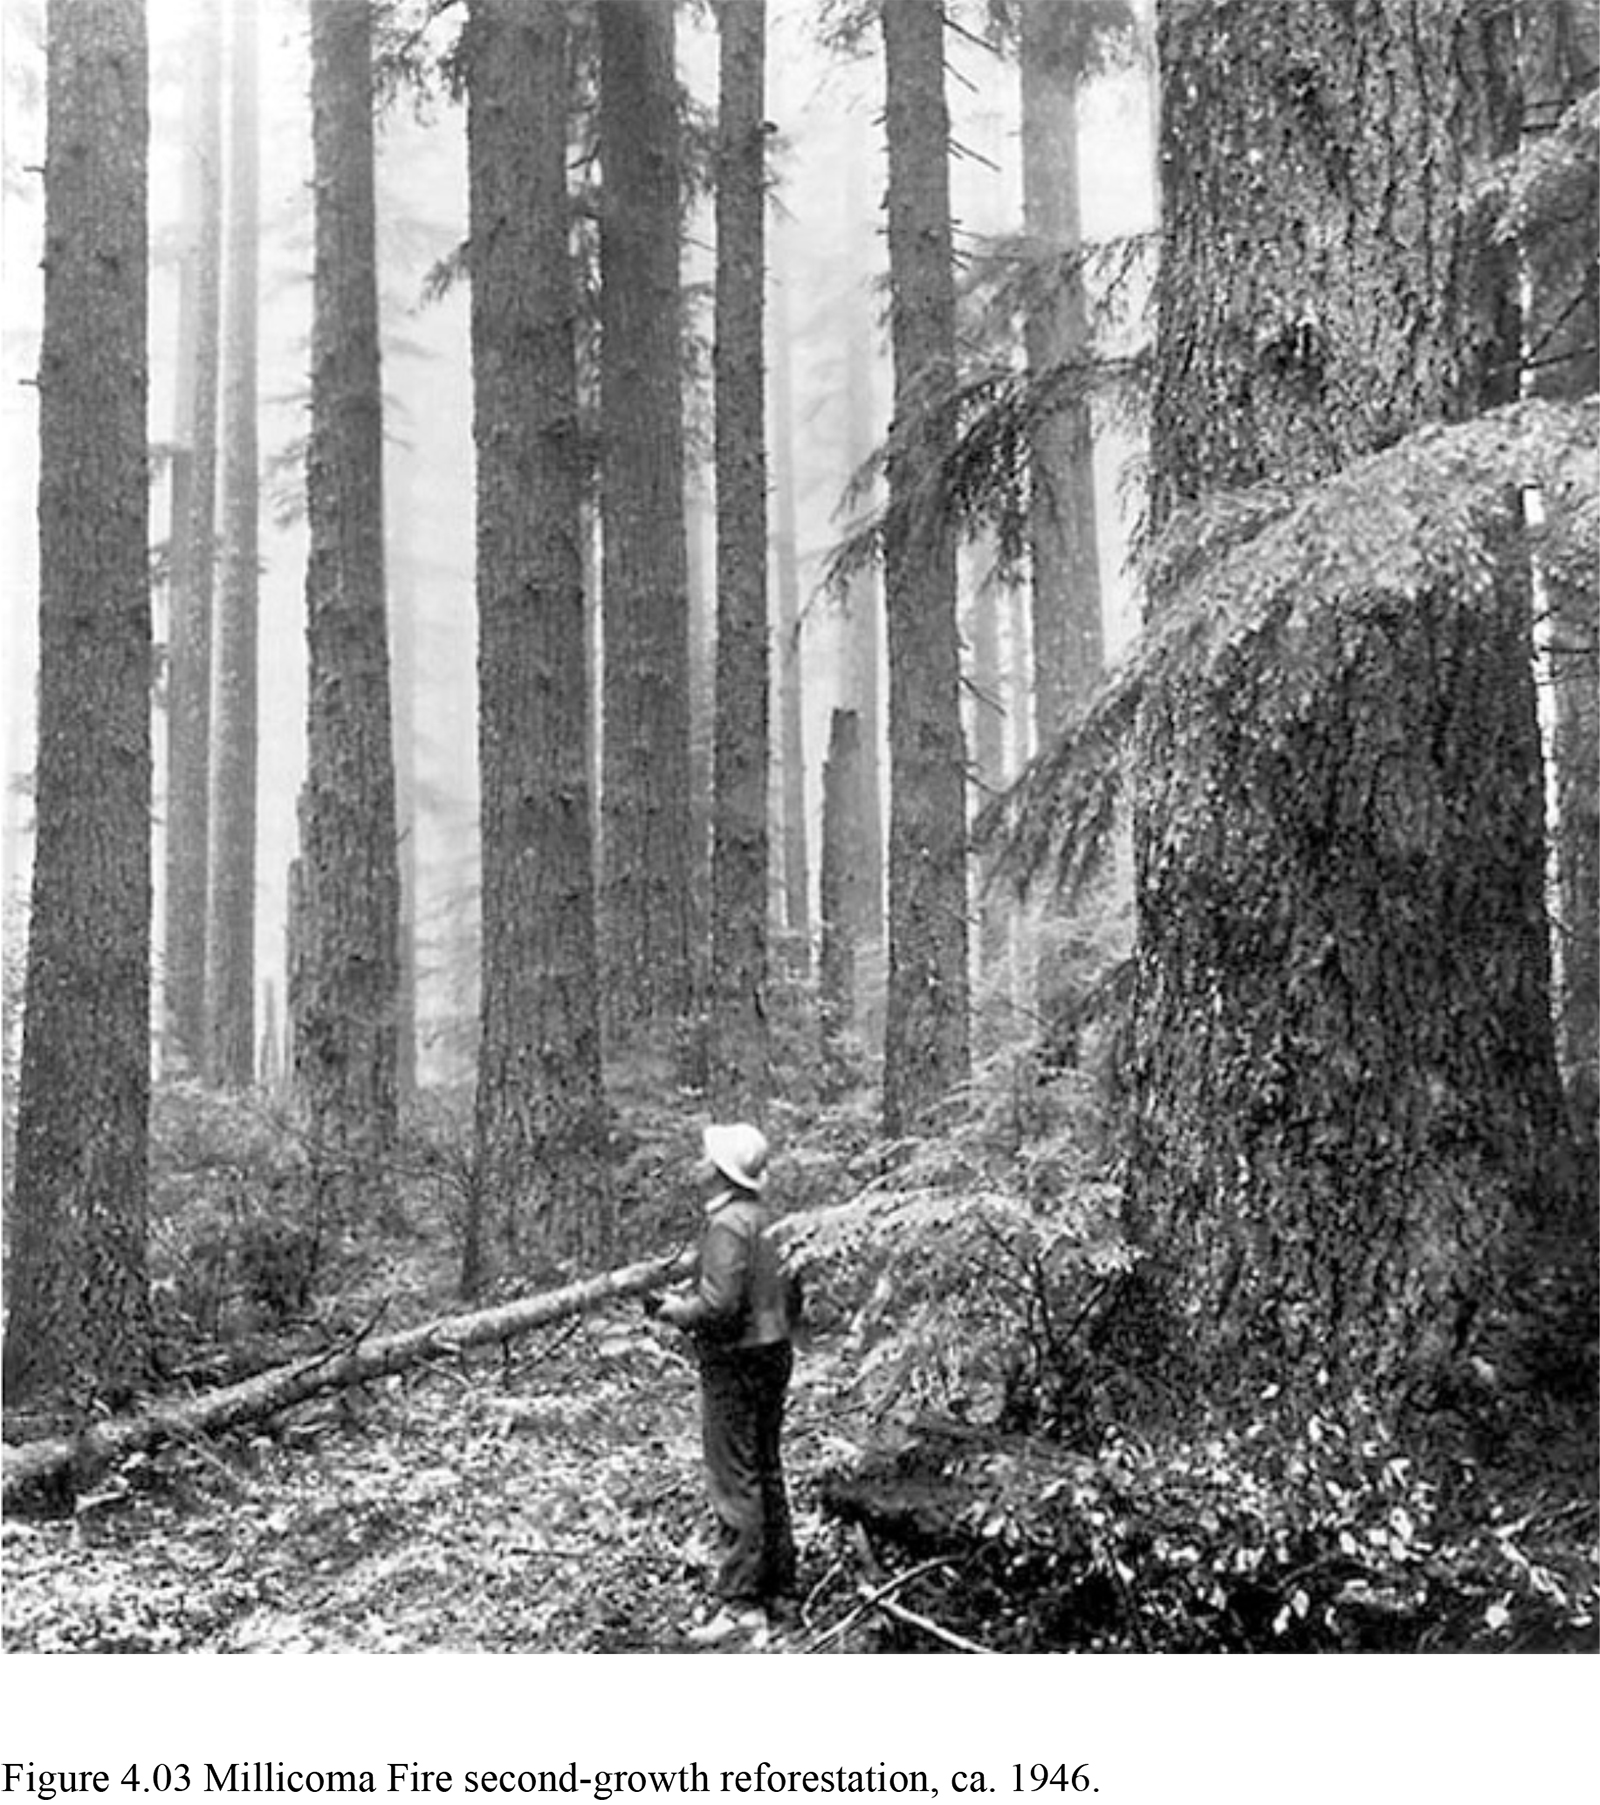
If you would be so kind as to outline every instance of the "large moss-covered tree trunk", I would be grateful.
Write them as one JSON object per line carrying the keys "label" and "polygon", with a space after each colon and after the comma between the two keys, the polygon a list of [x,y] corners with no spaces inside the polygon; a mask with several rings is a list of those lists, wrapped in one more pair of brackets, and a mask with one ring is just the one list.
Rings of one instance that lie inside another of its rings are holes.
{"label": "large moss-covered tree trunk", "polygon": [[609,1229],[595,1155],[604,1136],[588,763],[588,699],[573,288],[566,181],[567,33],[560,0],[474,0],[467,43],[477,515],[483,890],[483,979],[476,1119],[480,1208],[488,1220],[469,1225],[466,1289],[525,1250],[531,1232],[553,1247],[599,1249]]}
{"label": "large moss-covered tree trunk", "polygon": [[891,1136],[912,1129],[970,1069],[967,905],[966,768],[961,715],[955,538],[918,505],[919,490],[950,445],[951,417],[941,406],[954,382],[955,312],[949,200],[948,117],[944,88],[943,15],[937,0],[884,0],[882,15],[887,76],[888,218],[896,421],[888,471],[891,518],[884,549],[888,657],[891,782],[889,849],[889,968],[884,1047],[883,1122]]}
{"label": "large moss-covered tree trunk", "polygon": [[313,0],[311,23],[316,225],[307,493],[310,541],[306,583],[308,656],[308,769],[301,817],[304,967],[296,992],[295,1061],[311,1124],[313,1174],[320,1202],[344,1224],[374,1196],[397,1126],[396,1053],[399,894],[382,502],[382,415],[376,277],[371,12],[364,0]]}
{"label": "large moss-covered tree trunk", "polygon": [[[1549,1012],[1539,751],[1531,673],[1529,596],[1512,546],[1489,607],[1426,590],[1391,610],[1316,614],[1309,643],[1276,643],[1158,690],[1143,713],[1139,754],[1138,973],[1134,1029],[1132,1191],[1138,1227],[1203,1349],[1291,1376],[1338,1364],[1381,1381],[1451,1353],[1497,1294],[1516,1226],[1546,1205],[1559,1134]],[[1473,161],[1506,148],[1514,135],[1513,50],[1504,11],[1463,1],[1418,7],[1391,0],[1171,3],[1160,10],[1164,246],[1152,450],[1155,517],[1253,483],[1315,480],[1427,421],[1463,417],[1516,391],[1512,268],[1462,199]]]}
{"label": "large moss-covered tree trunk", "polygon": [[53,5],[49,18],[43,334],[40,367],[40,644],[37,819],[8,1256],[4,1381],[7,1406],[63,1401],[79,1412],[122,1399],[145,1378],[148,1338],[144,1245],[148,1168],[150,915],[150,621],[146,447],[146,269],[147,47],[142,6],[131,0]]}

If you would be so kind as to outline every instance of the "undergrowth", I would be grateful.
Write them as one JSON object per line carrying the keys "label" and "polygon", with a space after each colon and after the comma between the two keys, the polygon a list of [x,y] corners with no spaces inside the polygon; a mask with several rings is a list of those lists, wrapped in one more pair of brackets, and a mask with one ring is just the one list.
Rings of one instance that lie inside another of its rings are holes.
{"label": "undergrowth", "polygon": [[[1541,1446],[1489,1433],[1518,1404],[1501,1376],[1481,1360],[1465,1395],[1373,1398],[1353,1376],[1321,1373],[1309,1393],[1221,1386],[1196,1370],[1123,1231],[1115,1154],[1096,1088],[1077,1070],[1015,1055],[987,1063],[942,1115],[936,1134],[884,1151],[848,1200],[790,1219],[784,1232],[838,1341],[850,1408],[865,1427],[857,1447],[823,1479],[822,1498],[837,1519],[862,1526],[881,1563],[938,1562],[904,1594],[935,1620],[978,1646],[1037,1651],[1275,1651],[1595,1649],[1600,1605],[1592,1411],[1543,1399]],[[891,1645],[918,1645],[926,1631],[890,1624]]]}
{"label": "undergrowth", "polygon": [[[787,1647],[1120,1651],[1593,1650],[1600,1579],[1591,1429],[1544,1398],[1540,1437],[1495,1441],[1449,1431],[1439,1398],[1420,1411],[1328,1377],[1311,1397],[1200,1386],[1123,1229],[1116,1149],[1097,1082],[1053,1056],[1014,1050],[986,1060],[927,1135],[885,1145],[866,1090],[776,1104],[769,1117],[787,1252],[805,1270],[808,1326],[794,1392],[788,1448],[807,1597]],[[625,1314],[572,1326],[538,1344],[311,1405],[257,1431],[134,1458],[56,1525],[7,1522],[7,1645],[42,1648],[673,1648],[706,1580],[693,1373],[683,1348]],[[458,1306],[459,1226],[471,1169],[467,1117],[446,1099],[414,1121],[395,1162],[393,1219],[348,1238],[307,1223],[303,1152],[291,1121],[258,1099],[224,1101],[175,1085],[158,1098],[151,1237],[155,1305],[170,1374],[202,1383]],[[641,1080],[619,1103],[610,1174],[619,1260],[662,1250],[695,1232],[690,1174],[704,1100]],[[1518,1408],[1503,1374],[1480,1385],[1500,1417]]]}
{"label": "undergrowth", "polygon": [[1079,1072],[1048,1067],[1033,1055],[1006,1054],[989,1060],[942,1114],[937,1133],[866,1151],[848,1174],[857,1185],[843,1201],[789,1215],[779,1230],[793,1260],[808,1274],[807,1293],[825,1326],[842,1331],[856,1363],[856,1394],[873,1414],[943,1410],[971,1420],[998,1418],[1008,1426],[1043,1425],[1059,1433],[1095,1410],[1092,1353],[1109,1305],[1135,1267],[1135,1254],[1121,1232],[1119,1191],[1096,1093]]}

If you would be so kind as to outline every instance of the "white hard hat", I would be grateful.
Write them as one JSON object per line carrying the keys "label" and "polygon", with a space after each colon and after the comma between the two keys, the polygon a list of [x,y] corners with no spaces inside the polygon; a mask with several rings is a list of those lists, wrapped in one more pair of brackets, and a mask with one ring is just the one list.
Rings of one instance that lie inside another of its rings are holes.
{"label": "white hard hat", "polygon": [[758,1128],[748,1123],[714,1124],[706,1127],[703,1134],[704,1155],[714,1168],[736,1186],[755,1193],[763,1191],[767,1181],[766,1169],[769,1153],[767,1140]]}

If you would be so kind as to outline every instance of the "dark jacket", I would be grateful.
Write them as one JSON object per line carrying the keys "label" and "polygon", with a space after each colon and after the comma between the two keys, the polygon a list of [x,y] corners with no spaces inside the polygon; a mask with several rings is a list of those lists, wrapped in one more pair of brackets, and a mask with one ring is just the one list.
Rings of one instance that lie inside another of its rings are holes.
{"label": "dark jacket", "polygon": [[791,1335],[790,1286],[777,1249],[767,1231],[775,1213],[755,1194],[729,1189],[708,1203],[694,1286],[687,1296],[669,1300],[665,1316],[709,1346],[750,1348],[788,1341]]}

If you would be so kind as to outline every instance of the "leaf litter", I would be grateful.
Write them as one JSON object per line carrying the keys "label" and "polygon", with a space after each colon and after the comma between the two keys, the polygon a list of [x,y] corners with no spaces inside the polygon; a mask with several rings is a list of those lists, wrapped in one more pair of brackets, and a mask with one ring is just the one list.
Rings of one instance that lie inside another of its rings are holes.
{"label": "leaf litter", "polygon": [[[677,1340],[621,1312],[586,1319],[582,1331],[421,1369],[300,1407],[273,1426],[132,1458],[66,1519],[4,1522],[4,1646],[7,1652],[683,1652],[683,1629],[709,1601],[713,1554],[700,1457],[697,1383],[691,1357]],[[837,1423],[825,1406],[826,1364],[803,1357],[791,1392],[786,1451],[803,1589],[832,1569],[833,1526],[825,1524],[806,1479],[838,1444]],[[772,1646],[803,1646],[804,1629]]]}

